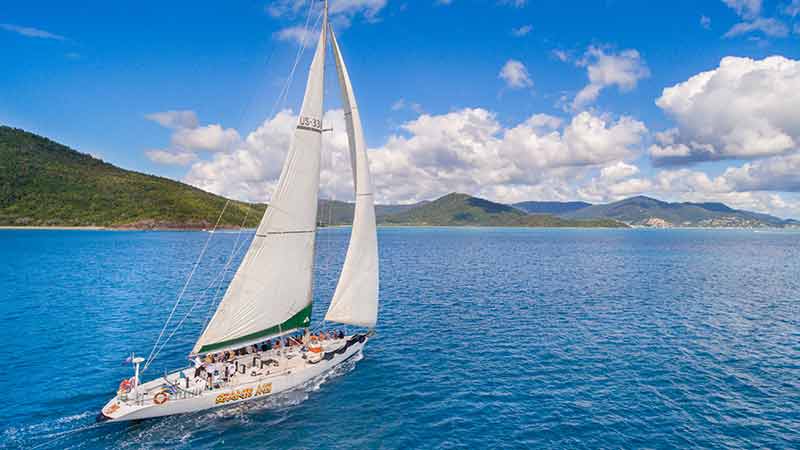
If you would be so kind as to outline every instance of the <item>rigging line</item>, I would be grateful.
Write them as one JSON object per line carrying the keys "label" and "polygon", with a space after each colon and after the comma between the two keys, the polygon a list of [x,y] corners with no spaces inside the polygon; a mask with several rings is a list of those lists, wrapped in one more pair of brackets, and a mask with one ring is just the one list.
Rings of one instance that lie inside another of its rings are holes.
{"label": "rigging line", "polygon": [[[306,25],[301,48],[294,63],[283,91],[276,104],[276,106],[285,104],[287,98],[298,66],[301,58],[307,48],[307,37],[309,33]],[[322,12],[317,18],[312,28],[315,31],[322,16]]]}
{"label": "rigging line", "polygon": [[167,338],[163,340],[152,358],[154,361],[160,353],[182,325],[188,318],[193,311],[206,297],[209,290],[217,284],[217,282],[223,280],[223,272],[220,272],[215,278],[193,303],[182,319],[181,319]]}
{"label": "rigging line", "polygon": [[[234,257],[244,246],[244,242],[240,242],[244,226],[251,210],[251,206],[248,202],[248,208],[244,219],[240,227],[238,235],[227,261],[221,273],[223,281],[227,273],[227,272],[231,265]],[[204,331],[210,320],[211,315],[214,310],[215,301],[219,294],[222,284],[221,282],[217,287],[213,296],[212,296],[203,326]]]}
{"label": "rigging line", "polygon": [[[309,25],[315,1],[309,2],[309,7],[301,41],[301,45],[299,47],[291,70],[271,110],[269,117],[273,117],[280,105],[282,105],[288,93],[288,91],[292,83],[296,69],[303,54],[307,46],[307,40],[309,33]],[[316,21],[314,27],[316,29]]]}
{"label": "rigging line", "polygon": [[218,281],[220,282],[217,286],[215,293],[211,300],[213,306],[213,301],[218,293],[227,270],[231,264],[234,254],[241,248],[239,244],[241,234],[250,212],[251,208],[248,202],[248,207],[232,250],[223,269],[208,286],[197,300],[194,301],[192,305],[167,338],[163,341],[153,357],[154,361],[167,344],[188,318],[196,307],[205,299],[208,292]]}
{"label": "rigging line", "polygon": [[171,311],[161,330],[152,350],[145,363],[144,368],[145,370],[152,362],[152,356],[165,332],[166,328],[171,320],[186,291],[191,280],[198,267],[219,224],[230,201],[228,198],[225,203],[220,214],[199,255],[186,281],[183,286],[174,306]]}

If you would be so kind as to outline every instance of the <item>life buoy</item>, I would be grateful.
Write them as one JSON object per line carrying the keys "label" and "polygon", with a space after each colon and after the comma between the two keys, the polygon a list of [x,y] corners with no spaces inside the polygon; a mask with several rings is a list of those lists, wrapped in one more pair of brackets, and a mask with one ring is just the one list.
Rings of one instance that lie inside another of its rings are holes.
{"label": "life buoy", "polygon": [[128,379],[124,379],[126,380],[122,380],[119,386],[119,391],[122,392],[127,393],[131,391],[132,385],[131,381]]}
{"label": "life buoy", "polygon": [[313,353],[320,353],[322,352],[322,348],[318,341],[318,340],[316,336],[312,336],[311,341],[308,346],[308,350]]}
{"label": "life buoy", "polygon": [[168,400],[168,394],[165,392],[160,392],[156,394],[155,394],[153,398],[153,402],[158,405],[165,404]]}

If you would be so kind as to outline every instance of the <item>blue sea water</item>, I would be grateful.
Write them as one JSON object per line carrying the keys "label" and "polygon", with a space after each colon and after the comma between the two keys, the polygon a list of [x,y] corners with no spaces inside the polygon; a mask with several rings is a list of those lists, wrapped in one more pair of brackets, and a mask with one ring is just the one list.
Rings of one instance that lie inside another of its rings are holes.
{"label": "blue sea water", "polygon": [[[122,362],[131,351],[147,354],[209,233],[181,232],[0,231],[0,341],[3,349],[0,368],[0,448],[565,448],[799,448],[800,439],[800,233],[705,230],[385,229],[379,231],[381,259],[381,306],[378,333],[357,363],[295,392],[228,408],[135,423],[95,425],[94,416],[132,369]],[[245,244],[251,235],[216,233],[177,313],[180,319],[196,300],[199,304],[143,378],[150,378],[182,365],[204,321],[215,289],[205,289],[222,270],[237,241]],[[349,229],[324,229],[319,236],[314,317],[319,320],[327,307],[349,237]]]}

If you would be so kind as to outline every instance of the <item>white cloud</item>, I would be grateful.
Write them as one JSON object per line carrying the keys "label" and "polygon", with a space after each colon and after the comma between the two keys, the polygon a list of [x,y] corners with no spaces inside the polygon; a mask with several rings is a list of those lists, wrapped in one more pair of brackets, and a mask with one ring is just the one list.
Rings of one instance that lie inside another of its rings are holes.
{"label": "white cloud", "polygon": [[533,30],[533,26],[529,24],[528,25],[524,25],[520,27],[512,29],[512,35],[516,37],[522,37],[527,35]]}
{"label": "white cloud", "polygon": [[[428,199],[453,191],[467,192],[510,201],[531,196],[566,199],[576,195],[572,184],[578,179],[638,153],[646,130],[643,124],[627,117],[616,120],[581,113],[565,124],[557,117],[538,114],[511,128],[504,128],[488,110],[464,109],[441,115],[424,114],[402,125],[402,133],[390,136],[383,146],[370,150],[371,167],[379,201],[392,202]],[[195,162],[186,178],[191,184],[220,194],[257,201],[268,200],[286,154],[296,119],[294,114],[284,110],[251,134],[234,151],[215,153],[211,160]],[[321,180],[323,195],[346,199],[352,196],[349,154],[342,110],[326,112],[325,120],[335,131],[325,134]]]}
{"label": "white cloud", "polygon": [[600,176],[608,180],[619,180],[630,177],[639,173],[639,168],[634,165],[628,164],[623,161],[617,161],[616,163],[602,168],[600,172]]}
{"label": "white cloud", "polygon": [[[189,183],[206,190],[235,198],[256,201],[268,201],[271,195],[285,159],[297,121],[297,116],[288,110],[283,110],[271,119],[266,120],[258,129],[248,135],[244,141],[232,151],[215,153],[211,160],[199,161],[193,164],[185,179]],[[324,115],[323,122],[332,128],[332,132],[325,133],[323,141],[321,173],[320,177],[322,198],[352,198],[352,179],[349,152],[343,110],[332,110]]]}
{"label": "white cloud", "polygon": [[711,19],[705,15],[701,15],[700,20],[701,27],[707,30],[711,29]]}
{"label": "white cloud", "polygon": [[330,2],[329,9],[331,16],[340,14],[350,17],[358,14],[362,14],[368,19],[374,19],[377,15],[387,4],[387,0],[331,0]]}
{"label": "white cloud", "polygon": [[193,128],[197,127],[199,123],[195,112],[191,110],[168,110],[170,111],[159,112],[148,114],[144,117],[150,120],[155,121],[164,127],[176,129],[183,128]]}
{"label": "white cloud", "polygon": [[[329,3],[329,12],[332,20],[344,21],[344,23],[348,23],[354,16],[361,15],[369,21],[375,20],[378,14],[387,5],[387,0],[331,0]],[[309,0],[275,0],[266,7],[267,12],[274,17],[287,17],[291,19],[295,18],[301,15],[304,17],[310,5]],[[322,7],[322,2],[317,2],[312,6],[318,9]]]}
{"label": "white cloud", "polygon": [[789,155],[777,156],[745,164],[741,167],[727,169],[721,177],[736,191],[783,191],[800,192],[800,152]]}
{"label": "white cloud", "polygon": [[159,164],[184,166],[189,164],[197,159],[197,155],[193,152],[153,149],[155,150],[149,150],[145,152],[147,157],[152,161]]}
{"label": "white cloud", "polygon": [[198,160],[197,151],[205,151],[220,152],[229,151],[241,141],[238,132],[233,129],[226,129],[217,124],[200,126],[196,113],[190,110],[171,110],[148,114],[144,118],[158,123],[162,126],[173,130],[171,137],[171,147],[166,149],[152,149],[145,152],[146,156],[155,163],[169,165],[187,165]]}
{"label": "white cloud", "polygon": [[315,41],[318,33],[310,29],[308,29],[302,26],[294,26],[282,29],[274,33],[275,38],[282,41],[289,41],[294,42],[300,45],[307,44]]}
{"label": "white cloud", "polygon": [[717,69],[695,75],[686,81],[665,89],[656,104],[676,120],[678,127],[656,136],[657,143],[651,149],[651,155],[658,164],[680,163],[707,160],[760,158],[797,150],[800,139],[800,120],[795,112],[800,111],[800,62],[779,56],[774,56],[760,60],[734,57],[724,57]]}
{"label": "white cloud", "polygon": [[513,6],[517,8],[521,8],[527,5],[528,0],[499,0],[500,5],[501,4],[505,4]]}
{"label": "white cloud", "polygon": [[421,104],[415,102],[411,102],[404,99],[405,98],[400,98],[392,104],[391,109],[392,111],[396,111],[409,110],[418,114],[423,114],[423,109]]}
{"label": "white cloud", "polygon": [[595,101],[603,89],[609,86],[617,86],[620,91],[627,92],[635,88],[639,80],[650,75],[649,69],[637,50],[633,49],[624,50],[616,54],[606,52],[603,48],[592,46],[577,64],[582,67],[587,67],[589,82],[576,96],[572,105],[573,109],[580,110],[588,104]]}
{"label": "white cloud", "polygon": [[513,89],[520,88],[529,87],[533,85],[533,81],[531,79],[527,69],[523,63],[513,59],[509,59],[502,68],[498,76],[505,81],[507,86]]}
{"label": "white cloud", "polygon": [[0,28],[26,37],[30,37],[46,39],[61,40],[66,40],[64,36],[60,35],[36,28],[20,26],[12,24],[2,23],[4,24],[0,24]]}
{"label": "white cloud", "polygon": [[738,15],[746,19],[751,19],[760,15],[762,7],[762,0],[722,0],[729,7],[735,10]]}
{"label": "white cloud", "polygon": [[724,38],[730,38],[753,32],[758,31],[769,37],[786,37],[789,33],[788,27],[783,23],[773,18],[763,18],[759,17],[751,21],[738,23],[733,26],[729,31],[724,34]]}
{"label": "white cloud", "polygon": [[[502,126],[491,111],[479,108],[467,108],[440,115],[423,114],[403,124],[400,132],[389,137],[384,144],[369,151],[370,164],[378,202],[410,202],[435,198],[455,190],[504,202],[531,200],[580,200],[603,202],[643,194],[673,201],[722,201],[734,207],[800,217],[800,200],[794,201],[786,191],[800,191],[795,173],[800,173],[800,157],[777,157],[745,164],[713,178],[701,171],[686,169],[665,169],[646,175],[633,161],[639,158],[647,131],[644,124],[629,117],[611,118],[583,111],[567,120],[544,114],[536,114],[511,127]],[[239,199],[268,202],[282,166],[298,117],[290,111],[282,111],[251,133],[232,150],[212,153],[210,160],[195,160],[184,180],[200,188]],[[324,123],[334,129],[323,137],[321,196],[346,200],[352,199],[352,179],[343,111],[335,110],[325,113]],[[658,142],[668,142],[678,131],[670,131],[657,135]],[[171,156],[153,154],[154,158]]]}
{"label": "white cloud", "polygon": [[184,128],[176,130],[173,134],[171,140],[173,145],[179,148],[191,150],[224,151],[229,150],[240,141],[239,133],[233,129],[226,129],[217,124],[212,124],[193,128]]}
{"label": "white cloud", "polygon": [[556,58],[562,62],[566,62],[569,61],[570,57],[569,53],[563,50],[555,49],[551,51],[553,52],[552,53]]}

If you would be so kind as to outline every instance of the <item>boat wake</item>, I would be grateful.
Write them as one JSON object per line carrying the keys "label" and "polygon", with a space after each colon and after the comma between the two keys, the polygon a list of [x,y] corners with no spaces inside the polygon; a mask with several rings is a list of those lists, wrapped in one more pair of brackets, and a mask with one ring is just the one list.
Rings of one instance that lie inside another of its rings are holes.
{"label": "boat wake", "polygon": [[[191,442],[198,431],[211,430],[221,432],[228,428],[233,428],[251,423],[253,416],[267,412],[276,413],[266,421],[267,425],[278,425],[287,420],[287,414],[281,414],[305,402],[313,392],[318,391],[328,381],[349,373],[363,357],[360,352],[351,359],[291,390],[267,398],[196,413],[125,423],[95,423],[96,411],[89,411],[23,427],[13,427],[4,431],[0,448],[49,449],[74,449],[104,447],[127,448],[148,448],[153,445],[171,447],[183,446]],[[82,435],[65,447],[63,439]]]}
{"label": "boat wake", "polygon": [[19,427],[11,427],[3,431],[3,441],[0,445],[0,448],[61,448],[60,441],[77,433],[97,428],[99,424],[95,423],[94,419],[96,415],[96,411],[86,411],[82,413],[63,417],[50,421]]}

